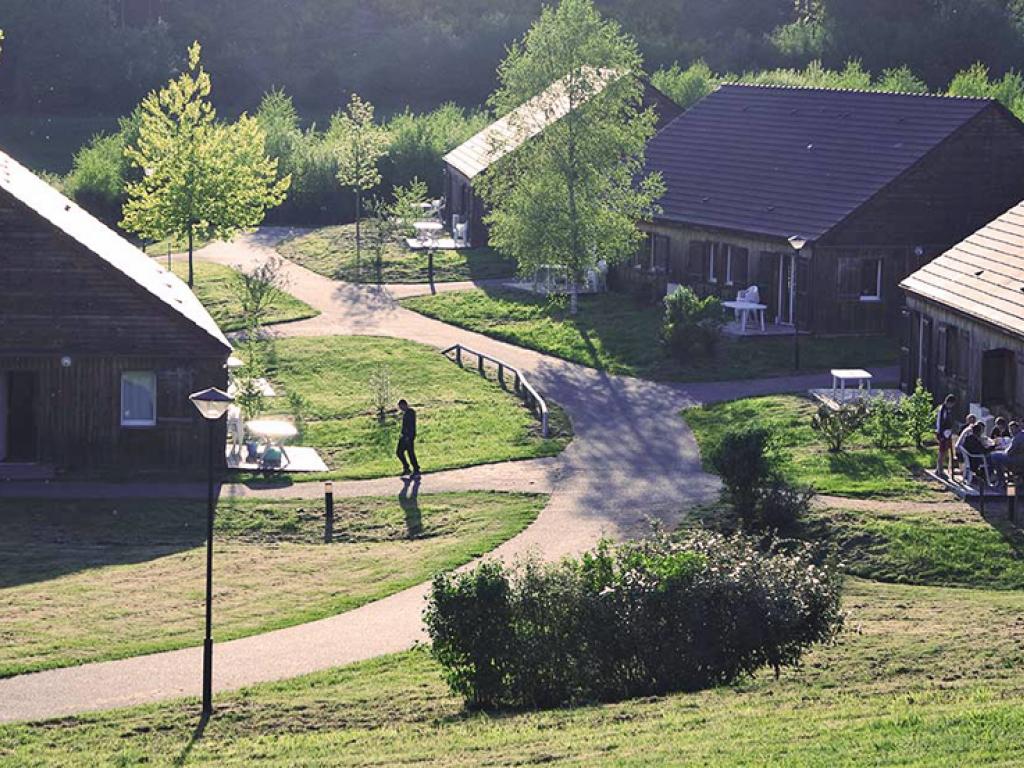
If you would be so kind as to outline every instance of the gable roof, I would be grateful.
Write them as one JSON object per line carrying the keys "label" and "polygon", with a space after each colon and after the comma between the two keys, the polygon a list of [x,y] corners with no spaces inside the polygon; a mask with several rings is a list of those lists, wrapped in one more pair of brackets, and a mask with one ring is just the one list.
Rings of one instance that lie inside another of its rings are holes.
{"label": "gable roof", "polygon": [[135,283],[207,334],[229,351],[232,347],[221,330],[205,308],[182,280],[162,267],[129,242],[5,153],[0,150],[0,188],[22,203]]}
{"label": "gable roof", "polygon": [[[566,115],[570,109],[569,98],[565,91],[568,76],[551,84],[547,89],[489,125],[444,156],[444,161],[471,179]],[[595,79],[595,90],[590,98],[600,93],[621,75],[612,70],[598,70],[599,77]]]}
{"label": "gable roof", "polygon": [[724,84],[663,128],[649,143],[646,156],[647,172],[660,171],[666,186],[657,219],[784,238],[797,234],[816,241],[960,128],[994,104],[994,100],[830,89]]}
{"label": "gable roof", "polygon": [[1024,337],[1024,201],[906,278],[900,285],[907,292],[934,302]]}

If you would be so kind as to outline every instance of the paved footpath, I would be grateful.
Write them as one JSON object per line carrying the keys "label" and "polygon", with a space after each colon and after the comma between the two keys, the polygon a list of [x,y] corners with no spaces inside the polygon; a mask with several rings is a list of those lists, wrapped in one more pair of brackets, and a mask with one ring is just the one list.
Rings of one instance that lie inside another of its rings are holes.
{"label": "paved footpath", "polygon": [[[648,532],[652,519],[674,526],[691,506],[714,498],[719,482],[702,471],[694,438],[678,415],[681,409],[696,404],[828,385],[824,375],[814,375],[736,382],[677,385],[614,376],[462,330],[402,309],[388,289],[337,283],[287,261],[284,268],[288,291],[323,312],[316,318],[277,327],[283,336],[374,335],[398,337],[440,348],[459,343],[501,359],[522,370],[542,394],[567,409],[576,437],[558,458],[493,465],[425,476],[419,492],[478,489],[547,491],[551,500],[532,525],[489,555],[509,559],[531,552],[550,560],[591,547],[602,537],[623,538]],[[218,692],[303,674],[406,649],[425,638],[420,618],[428,585],[424,584],[335,617],[216,645],[213,683]],[[24,675],[0,681],[0,721],[35,719],[199,694],[201,650],[189,649]],[[229,244],[212,244],[199,253],[202,258],[234,266],[251,266],[277,254],[272,247],[288,230],[267,228]],[[403,486],[398,478],[335,484],[336,492],[351,495],[398,493]],[[285,497],[321,493],[318,482],[310,489],[300,485],[272,491]],[[429,286],[404,287],[402,296],[431,291]],[[225,487],[221,493],[249,494],[254,492],[238,485]]]}

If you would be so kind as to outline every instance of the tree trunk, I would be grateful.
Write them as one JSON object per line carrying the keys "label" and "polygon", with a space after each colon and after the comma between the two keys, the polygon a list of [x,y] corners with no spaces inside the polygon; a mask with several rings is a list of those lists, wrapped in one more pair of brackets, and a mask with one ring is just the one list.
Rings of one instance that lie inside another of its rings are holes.
{"label": "tree trunk", "polygon": [[193,227],[190,223],[188,231],[188,285],[190,289],[193,288],[194,282],[193,257]]}
{"label": "tree trunk", "polygon": [[578,311],[578,296],[579,292],[578,287],[578,282],[574,279],[570,288],[570,314],[573,316],[577,315]]}
{"label": "tree trunk", "polygon": [[361,259],[361,230],[360,226],[361,210],[361,196],[359,190],[356,188],[355,197],[355,202],[356,252],[356,281],[359,282]]}

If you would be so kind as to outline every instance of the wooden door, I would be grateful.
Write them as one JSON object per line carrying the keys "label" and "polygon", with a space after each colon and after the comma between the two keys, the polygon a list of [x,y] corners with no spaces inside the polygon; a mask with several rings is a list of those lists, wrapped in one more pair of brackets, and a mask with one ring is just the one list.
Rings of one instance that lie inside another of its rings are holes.
{"label": "wooden door", "polygon": [[10,372],[7,379],[7,451],[6,460],[13,462],[28,462],[35,461],[37,457],[37,431],[35,413],[36,377],[33,372]]}

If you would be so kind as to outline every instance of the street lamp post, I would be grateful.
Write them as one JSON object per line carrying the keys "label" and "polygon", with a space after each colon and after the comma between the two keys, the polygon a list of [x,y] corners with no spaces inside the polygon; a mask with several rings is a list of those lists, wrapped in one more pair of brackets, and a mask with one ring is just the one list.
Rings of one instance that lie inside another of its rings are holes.
{"label": "street lamp post", "polygon": [[213,533],[216,502],[214,483],[216,456],[215,424],[227,411],[233,400],[231,396],[217,388],[209,388],[189,395],[189,399],[209,425],[208,496],[207,523],[207,546],[205,600],[205,631],[203,653],[202,717],[208,718],[212,713],[212,600],[213,556]]}
{"label": "street lamp post", "polygon": [[794,332],[794,369],[798,371],[800,367],[800,360],[798,314],[795,307],[797,277],[801,252],[807,243],[807,239],[799,235],[794,235],[787,240],[795,252],[792,263],[792,267],[790,275],[790,310],[792,317]]}

